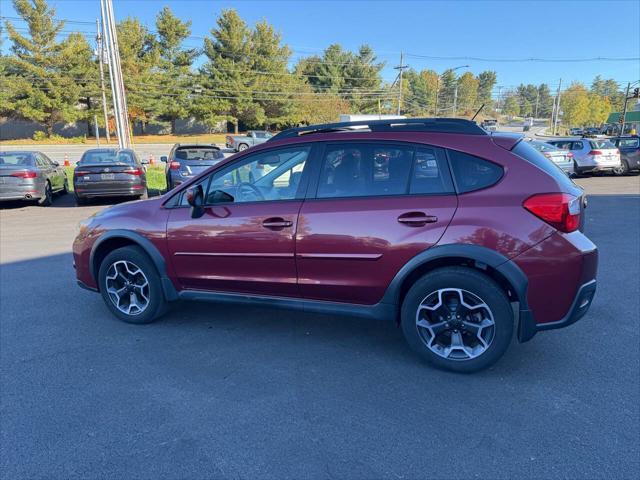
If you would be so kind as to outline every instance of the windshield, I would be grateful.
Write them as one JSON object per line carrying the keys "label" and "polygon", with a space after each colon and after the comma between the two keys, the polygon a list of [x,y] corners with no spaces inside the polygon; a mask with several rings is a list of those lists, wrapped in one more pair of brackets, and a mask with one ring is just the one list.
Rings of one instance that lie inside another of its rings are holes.
{"label": "windshield", "polygon": [[116,163],[135,164],[135,158],[131,152],[111,150],[103,150],[101,151],[89,151],[85,152],[80,162],[82,164],[112,164]]}
{"label": "windshield", "polygon": [[214,160],[224,158],[224,154],[219,149],[212,147],[181,147],[176,150],[175,155],[176,160],[180,161],[185,160],[195,160],[199,161],[204,160]]}
{"label": "windshield", "polygon": [[10,152],[4,152],[0,154],[0,167],[5,166],[34,166],[34,161],[32,155],[28,153],[18,152],[8,153]]}
{"label": "windshield", "polygon": [[614,144],[611,141],[607,140],[593,140],[595,141],[590,141],[591,148],[596,149],[614,149],[616,148]]}

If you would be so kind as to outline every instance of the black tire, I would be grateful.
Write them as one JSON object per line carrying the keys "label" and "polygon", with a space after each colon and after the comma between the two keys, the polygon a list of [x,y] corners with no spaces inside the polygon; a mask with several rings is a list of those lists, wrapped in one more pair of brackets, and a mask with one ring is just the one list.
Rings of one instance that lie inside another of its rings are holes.
{"label": "black tire", "polygon": [[75,202],[77,206],[83,206],[87,205],[88,201],[86,198],[78,196],[76,193],[74,196]]}
{"label": "black tire", "polygon": [[[505,353],[513,337],[514,317],[511,305],[506,295],[500,286],[488,276],[474,269],[465,267],[444,267],[430,272],[416,281],[405,296],[401,309],[401,325],[405,338],[412,349],[431,364],[443,369],[456,372],[469,373],[484,369],[494,364]],[[484,352],[474,358],[466,359],[455,359],[445,358],[432,351],[423,340],[416,324],[416,313],[423,300],[432,293],[444,288],[455,288],[465,290],[482,299],[490,309],[493,316],[494,325],[493,338]]]}
{"label": "black tire", "polygon": [[628,174],[629,172],[629,166],[626,160],[622,159],[620,168],[613,169],[613,173],[618,176],[623,176]]}
{"label": "black tire", "polygon": [[69,191],[68,179],[65,177],[62,190],[60,192],[61,195],[66,195],[70,192]]}
{"label": "black tire", "polygon": [[[116,317],[125,322],[135,324],[145,324],[153,322],[165,313],[168,306],[161,285],[160,278],[154,265],[148,256],[140,247],[134,246],[127,246],[115,250],[111,252],[105,257],[100,266],[98,276],[98,281],[101,294],[106,305]],[[116,262],[121,260],[131,262],[140,269],[148,281],[149,287],[148,295],[149,299],[147,307],[140,313],[133,315],[129,315],[118,309],[107,291],[106,278],[109,268]]]}
{"label": "black tire", "polygon": [[248,144],[242,143],[238,146],[238,152],[241,152],[249,148]]}
{"label": "black tire", "polygon": [[42,196],[38,201],[39,206],[47,207],[51,205],[53,201],[53,193],[51,185],[49,181],[47,180],[45,184],[45,186],[44,191]]}

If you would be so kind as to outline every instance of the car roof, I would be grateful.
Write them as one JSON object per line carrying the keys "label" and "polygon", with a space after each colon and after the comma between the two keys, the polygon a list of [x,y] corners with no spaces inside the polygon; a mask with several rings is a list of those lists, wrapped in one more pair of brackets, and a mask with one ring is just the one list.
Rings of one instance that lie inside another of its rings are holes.
{"label": "car roof", "polygon": [[212,143],[203,144],[199,143],[195,143],[185,144],[177,143],[174,148],[219,148],[218,146]]}
{"label": "car roof", "polygon": [[31,150],[2,150],[4,151],[0,151],[0,154],[16,154],[29,155],[33,155],[42,152]]}
{"label": "car roof", "polygon": [[92,149],[88,149],[83,153],[94,152],[106,153],[115,152],[113,153],[126,152],[135,153],[133,149],[127,148],[123,149],[117,148],[90,148]]}

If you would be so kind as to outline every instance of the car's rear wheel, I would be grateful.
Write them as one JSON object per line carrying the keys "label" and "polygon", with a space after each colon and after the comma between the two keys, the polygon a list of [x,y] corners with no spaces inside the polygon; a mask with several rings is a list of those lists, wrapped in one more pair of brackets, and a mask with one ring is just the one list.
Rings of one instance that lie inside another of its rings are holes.
{"label": "car's rear wheel", "polygon": [[53,194],[52,188],[50,182],[46,181],[42,196],[38,202],[39,205],[44,207],[49,206],[52,204]]}
{"label": "car's rear wheel", "polygon": [[126,246],[115,250],[109,253],[101,263],[98,276],[100,289],[104,302],[116,317],[128,323],[140,324],[149,323],[155,320],[165,312],[167,304],[161,286],[161,282],[155,267],[147,255],[140,247],[132,246]]}
{"label": "car's rear wheel", "polygon": [[62,194],[60,195],[65,195],[69,193],[69,189],[68,180],[65,176],[64,184],[63,182],[63,187],[60,193]]}
{"label": "car's rear wheel", "polygon": [[493,364],[504,354],[510,343],[513,333],[513,312],[509,301],[502,288],[489,277],[471,268],[459,267],[446,267],[432,271],[415,282],[406,295],[402,305],[401,324],[406,339],[413,350],[435,366],[457,372],[472,372],[486,368]]}
{"label": "car's rear wheel", "polygon": [[246,144],[243,143],[238,146],[238,151],[240,152],[245,150],[249,148],[247,144]]}
{"label": "car's rear wheel", "polygon": [[614,174],[619,176],[623,175],[627,175],[629,172],[629,167],[627,161],[623,159],[620,166],[615,168],[613,171]]}

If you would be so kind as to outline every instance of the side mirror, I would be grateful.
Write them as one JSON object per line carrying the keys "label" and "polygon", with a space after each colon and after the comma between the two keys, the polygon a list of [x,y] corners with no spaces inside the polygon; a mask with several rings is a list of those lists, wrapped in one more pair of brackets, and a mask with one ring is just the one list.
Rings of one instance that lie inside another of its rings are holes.
{"label": "side mirror", "polygon": [[199,218],[203,216],[205,211],[204,206],[204,195],[202,185],[197,185],[187,189],[185,193],[187,202],[191,207],[191,218]]}
{"label": "side mirror", "polygon": [[166,163],[168,162],[168,157],[166,156],[161,156],[160,159],[161,162]]}

